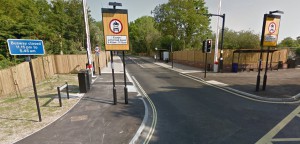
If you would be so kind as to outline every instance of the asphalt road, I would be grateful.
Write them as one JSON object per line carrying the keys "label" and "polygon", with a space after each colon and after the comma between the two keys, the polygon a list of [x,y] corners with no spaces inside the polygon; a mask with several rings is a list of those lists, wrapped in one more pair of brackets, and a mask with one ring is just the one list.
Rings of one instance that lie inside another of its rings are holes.
{"label": "asphalt road", "polygon": [[[299,129],[300,129],[299,121],[293,119],[283,124],[279,123],[288,116],[293,111],[297,108],[299,104],[275,104],[252,101],[218,89],[203,84],[191,79],[185,77],[176,72],[158,66],[138,58],[134,58],[134,62],[132,59],[127,59],[127,70],[137,80],[153,102],[157,112],[157,121],[154,133],[151,138],[150,143],[172,144],[177,143],[184,144],[203,143],[207,144],[211,143],[234,144],[250,144],[255,143],[270,132],[274,134],[270,139],[274,139],[277,137],[300,137]],[[278,124],[284,127],[277,132],[270,131]]]}

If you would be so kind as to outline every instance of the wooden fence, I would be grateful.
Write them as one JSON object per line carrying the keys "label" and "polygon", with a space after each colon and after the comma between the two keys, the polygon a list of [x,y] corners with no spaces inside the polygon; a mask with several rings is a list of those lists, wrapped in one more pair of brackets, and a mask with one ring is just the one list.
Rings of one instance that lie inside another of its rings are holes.
{"label": "wooden fence", "polygon": [[[239,67],[240,68],[249,66],[255,69],[257,69],[259,57],[260,53],[241,53],[239,57],[238,55],[240,54],[236,53],[233,58],[233,50],[224,50],[223,54],[223,58],[224,70],[227,71],[231,71],[232,63],[238,63]],[[205,54],[200,51],[177,51],[175,52],[174,53],[174,61],[184,64],[197,67],[204,68],[205,60]],[[288,55],[288,49],[282,49],[273,53],[272,60],[271,62],[271,59],[270,61],[271,55],[270,53],[269,60],[269,67],[272,66],[272,68],[276,68],[278,66],[278,62],[281,61],[284,63],[288,62],[287,61]],[[207,62],[211,67],[210,66],[211,70],[214,63],[214,52],[208,54]],[[265,64],[267,57],[267,53],[263,53],[262,64],[262,68],[265,68]]]}
{"label": "wooden fence", "polygon": [[[35,77],[37,83],[42,81],[53,76],[53,75],[58,74],[77,73],[81,69],[85,69],[87,61],[87,55],[51,55],[47,56],[39,57],[32,60]],[[30,86],[32,86],[32,82],[31,77],[30,70],[28,62],[24,62],[13,67],[6,69],[0,70],[0,97],[3,96],[14,93],[16,93],[20,90]],[[95,69],[98,74],[98,70],[99,71],[98,67],[102,67],[106,66],[106,58],[109,62],[110,58],[109,52],[106,53],[101,51],[100,56],[98,62],[98,56],[92,55],[95,63]]]}

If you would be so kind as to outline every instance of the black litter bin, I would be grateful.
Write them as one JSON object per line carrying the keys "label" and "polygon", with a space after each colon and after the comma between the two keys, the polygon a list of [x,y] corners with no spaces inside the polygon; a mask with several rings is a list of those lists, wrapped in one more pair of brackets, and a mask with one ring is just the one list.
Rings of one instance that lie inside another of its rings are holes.
{"label": "black litter bin", "polygon": [[78,72],[78,77],[79,87],[80,93],[84,93],[88,92],[89,89],[90,91],[91,77],[90,75],[92,74],[89,74],[89,70],[83,69]]}
{"label": "black litter bin", "polygon": [[296,59],[290,59],[286,62],[288,63],[288,68],[295,68],[296,66]]}
{"label": "black litter bin", "polygon": [[282,69],[283,67],[283,61],[278,61],[278,69]]}

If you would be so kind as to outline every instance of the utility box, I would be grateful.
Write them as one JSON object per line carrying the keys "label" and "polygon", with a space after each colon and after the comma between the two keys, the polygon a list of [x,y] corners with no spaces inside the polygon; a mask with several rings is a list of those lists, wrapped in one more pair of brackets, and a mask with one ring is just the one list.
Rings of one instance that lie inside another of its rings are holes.
{"label": "utility box", "polygon": [[87,93],[90,89],[91,85],[90,87],[91,83],[91,77],[90,75],[92,74],[89,74],[89,70],[83,69],[78,72],[78,77],[79,87],[80,93]]}

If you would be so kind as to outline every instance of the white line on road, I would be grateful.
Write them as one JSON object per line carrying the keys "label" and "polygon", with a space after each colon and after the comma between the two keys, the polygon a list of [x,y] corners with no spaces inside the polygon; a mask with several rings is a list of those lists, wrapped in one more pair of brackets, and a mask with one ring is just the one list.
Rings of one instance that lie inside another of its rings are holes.
{"label": "white line on road", "polygon": [[145,68],[145,67],[134,60],[133,58],[129,57],[128,58],[138,65],[143,68]]}
{"label": "white line on road", "polygon": [[148,134],[144,142],[144,144],[148,144],[151,139],[152,136],[155,130],[156,125],[157,121],[157,112],[154,104],[150,98],[147,94],[143,89],[139,83],[133,75],[132,78],[137,85],[141,91],[142,93],[146,98],[150,104],[152,109],[152,115],[153,117],[151,126]]}
{"label": "white line on road", "polygon": [[299,103],[299,101],[289,102],[276,102],[268,101],[260,100],[252,98],[236,93],[221,87],[208,83],[207,82],[203,80],[199,80],[195,78],[194,77],[187,74],[181,74],[180,72],[180,75],[185,77],[199,82],[210,86],[224,91],[240,97],[250,100],[258,102],[266,103],[277,104],[292,104]]}

